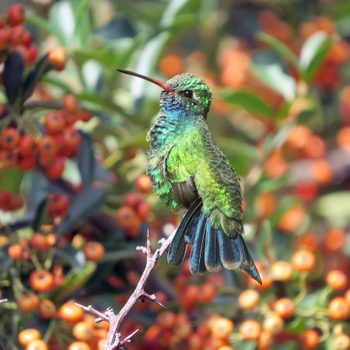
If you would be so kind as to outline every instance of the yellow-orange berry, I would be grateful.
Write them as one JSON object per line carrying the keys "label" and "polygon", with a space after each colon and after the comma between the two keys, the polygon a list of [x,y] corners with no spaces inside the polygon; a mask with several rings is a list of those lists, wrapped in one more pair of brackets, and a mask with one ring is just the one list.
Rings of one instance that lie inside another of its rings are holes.
{"label": "yellow-orange berry", "polygon": [[292,300],[288,298],[283,298],[276,300],[273,306],[273,309],[281,318],[286,319],[290,318],[294,315],[295,307],[295,306]]}
{"label": "yellow-orange berry", "polygon": [[305,350],[312,350],[316,349],[319,343],[319,333],[315,330],[306,330],[301,336],[301,342]]}
{"label": "yellow-orange berry", "polygon": [[335,336],[332,342],[333,350],[349,350],[350,348],[350,338],[348,335],[344,334],[340,334]]}
{"label": "yellow-orange berry", "polygon": [[26,346],[26,350],[48,350],[48,348],[47,344],[44,340],[40,339],[38,339],[31,342]]}
{"label": "yellow-orange berry", "polygon": [[336,291],[341,291],[345,289],[348,283],[348,279],[346,274],[343,272],[339,270],[332,270],[327,273],[326,278],[326,282],[329,287]]}
{"label": "yellow-orange berry", "polygon": [[264,330],[269,332],[272,334],[277,334],[281,332],[283,330],[284,326],[284,320],[276,313],[269,313],[265,318],[263,322],[262,326]]}
{"label": "yellow-orange berry", "polygon": [[334,297],[330,302],[328,306],[328,315],[331,319],[339,321],[346,320],[350,315],[350,305],[347,299],[346,299],[342,297]]}
{"label": "yellow-orange berry", "polygon": [[59,308],[58,312],[58,316],[64,320],[71,323],[76,323],[82,320],[84,313],[83,309],[81,308],[72,301],[68,301]]}
{"label": "yellow-orange berry", "polygon": [[316,264],[316,259],[315,255],[311,251],[303,249],[296,251],[292,256],[291,260],[293,268],[299,272],[309,272],[313,270],[315,268]]}
{"label": "yellow-orange berry", "polygon": [[261,326],[257,321],[251,320],[245,320],[241,325],[239,329],[240,334],[242,335],[243,339],[248,340],[257,340],[261,332]]}
{"label": "yellow-orange berry", "polygon": [[292,276],[292,267],[290,263],[285,261],[275,261],[271,266],[270,270],[271,276],[273,280],[278,281],[286,282],[291,280]]}
{"label": "yellow-orange berry", "polygon": [[54,303],[51,300],[47,299],[41,299],[38,308],[38,313],[41,318],[46,320],[55,317],[56,313],[56,307]]}
{"label": "yellow-orange berry", "polygon": [[98,242],[92,241],[88,242],[87,242],[84,247],[84,254],[87,260],[91,261],[98,262],[103,258],[105,251],[105,250],[102,244]]}
{"label": "yellow-orange berry", "polygon": [[29,329],[25,329],[19,332],[18,336],[18,340],[21,345],[24,346],[28,345],[31,342],[37,339],[40,339],[41,335],[40,331],[38,329],[34,328],[27,328]]}
{"label": "yellow-orange berry", "polygon": [[257,344],[257,349],[260,350],[269,350],[272,348],[273,342],[273,335],[269,331],[263,330],[262,330],[259,336]]}
{"label": "yellow-orange berry", "polygon": [[39,297],[35,294],[27,294],[20,296],[17,300],[17,304],[20,311],[25,313],[29,313],[33,311],[38,307],[39,303]]}
{"label": "yellow-orange berry", "polygon": [[251,289],[247,289],[249,290],[246,290],[241,293],[240,294],[238,298],[238,304],[242,309],[246,310],[250,310],[254,309],[257,305],[260,299],[260,295],[259,294],[256,290]]}
{"label": "yellow-orange berry", "polygon": [[81,322],[76,323],[73,328],[73,334],[76,339],[82,341],[88,341],[92,338],[93,334],[94,327],[91,324],[91,323],[85,321],[81,321]]}
{"label": "yellow-orange berry", "polygon": [[214,338],[223,339],[227,339],[228,336],[232,333],[234,329],[234,325],[232,321],[226,318],[222,317],[216,317],[209,321],[209,327],[212,334]]}
{"label": "yellow-orange berry", "polygon": [[31,287],[34,290],[41,293],[46,293],[50,291],[53,287],[54,280],[53,276],[49,271],[45,270],[34,270],[30,275],[30,279],[29,279]]}

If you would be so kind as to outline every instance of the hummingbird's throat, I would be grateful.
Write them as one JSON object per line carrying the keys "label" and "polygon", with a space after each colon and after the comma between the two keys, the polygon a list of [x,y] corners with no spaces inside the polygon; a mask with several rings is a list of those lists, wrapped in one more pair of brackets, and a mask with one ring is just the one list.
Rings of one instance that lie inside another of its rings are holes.
{"label": "hummingbird's throat", "polygon": [[135,72],[129,70],[119,69],[117,70],[123,73],[130,75],[135,76],[148,81],[161,87],[164,91],[169,92],[173,92],[176,90],[164,82],[161,81]]}

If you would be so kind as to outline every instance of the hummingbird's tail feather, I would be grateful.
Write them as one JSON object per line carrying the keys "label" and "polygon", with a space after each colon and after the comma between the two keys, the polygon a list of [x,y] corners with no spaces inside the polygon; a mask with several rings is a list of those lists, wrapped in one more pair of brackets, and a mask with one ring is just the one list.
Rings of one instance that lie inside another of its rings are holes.
{"label": "hummingbird's tail feather", "polygon": [[202,201],[199,199],[193,203],[184,216],[177,230],[174,238],[170,246],[167,257],[168,263],[172,265],[179,265],[183,260],[185,255],[187,243],[192,243],[195,229],[197,227],[196,223],[201,212],[202,205]]}
{"label": "hummingbird's tail feather", "polygon": [[238,268],[242,263],[243,256],[242,255],[240,242],[234,238],[230,238],[221,230],[217,230],[216,234],[217,233],[221,258],[221,261],[224,267],[229,270],[234,270]]}
{"label": "hummingbird's tail feather", "polygon": [[207,271],[205,264],[205,256],[204,258],[206,230],[205,227],[208,219],[202,214],[199,219],[197,224],[196,229],[194,236],[193,244],[190,257],[190,262],[189,266],[190,268],[190,272],[194,275],[203,273]]}
{"label": "hummingbird's tail feather", "polygon": [[241,268],[260,284],[262,285],[262,281],[258,271],[255,265],[254,261],[251,256],[244,240],[242,236],[240,234],[239,236],[234,239],[238,238],[241,242],[243,256],[244,258],[242,262]]}
{"label": "hummingbird's tail feather", "polygon": [[223,268],[221,261],[220,255],[219,248],[217,233],[211,223],[211,220],[207,220],[206,227],[205,250],[205,263],[206,269],[210,272],[217,272],[222,270]]}

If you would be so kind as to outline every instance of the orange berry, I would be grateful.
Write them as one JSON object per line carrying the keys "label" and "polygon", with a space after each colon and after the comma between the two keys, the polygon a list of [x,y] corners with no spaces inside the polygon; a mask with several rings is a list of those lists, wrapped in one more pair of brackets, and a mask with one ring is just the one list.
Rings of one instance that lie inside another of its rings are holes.
{"label": "orange berry", "polygon": [[318,249],[319,241],[318,243],[318,238],[316,234],[312,232],[307,232],[309,233],[304,233],[304,234],[298,237],[296,244],[298,248],[305,248],[308,250],[315,251]]}
{"label": "orange berry", "polygon": [[251,320],[245,320],[241,325],[239,329],[239,331],[242,336],[244,340],[257,340],[261,332],[261,326],[257,321]]}
{"label": "orange berry", "polygon": [[66,52],[63,48],[56,48],[58,49],[53,49],[49,52],[48,57],[48,61],[51,63],[55,66],[55,70],[60,71],[64,69],[66,64],[67,59]]}
{"label": "orange berry", "polygon": [[348,127],[341,128],[337,134],[336,139],[338,147],[342,149],[349,150],[350,148],[350,128],[348,125]]}
{"label": "orange berry", "polygon": [[227,339],[228,336],[232,333],[234,329],[234,325],[232,321],[229,319],[222,317],[216,317],[209,321],[209,326],[211,333],[214,338],[223,339]]}
{"label": "orange berry", "polygon": [[223,345],[221,346],[220,346],[216,349],[219,350],[234,350],[234,348],[228,345]]}
{"label": "orange berry", "polygon": [[51,300],[47,299],[41,299],[38,308],[38,313],[41,318],[46,320],[51,319],[56,316],[56,307],[54,303]]}
{"label": "orange berry", "polygon": [[265,318],[263,322],[262,326],[265,331],[267,331],[272,334],[277,334],[281,332],[283,330],[284,326],[284,320],[276,313],[269,313]]}
{"label": "orange berry", "polygon": [[350,305],[350,289],[349,289],[345,292],[344,296],[345,298],[349,303]]}
{"label": "orange berry", "polygon": [[309,140],[310,136],[312,136],[312,131],[308,126],[301,124],[300,125],[296,125],[289,133],[286,142],[286,146],[294,150],[300,151],[306,148],[308,140]]}
{"label": "orange berry", "polygon": [[50,246],[50,245],[47,239],[47,236],[43,234],[39,233],[34,233],[31,237],[30,239],[30,243],[32,247],[38,250],[47,250]]}
{"label": "orange berry", "polygon": [[138,215],[139,219],[144,221],[145,220],[149,219],[149,217],[152,211],[152,206],[147,201],[143,200],[138,204],[138,205],[136,209],[137,217]]}
{"label": "orange berry", "polygon": [[319,333],[315,330],[306,330],[301,336],[301,342],[305,350],[312,350],[316,349],[319,343]]}
{"label": "orange berry", "polygon": [[86,343],[82,341],[76,341],[68,345],[68,347],[67,350],[89,350],[91,349],[88,343]]}
{"label": "orange berry", "polygon": [[88,322],[83,321],[76,323],[73,328],[72,332],[74,336],[77,340],[84,341],[88,341],[92,338],[93,334],[94,327]]}
{"label": "orange berry", "polygon": [[288,298],[282,298],[277,300],[276,300],[273,305],[273,309],[280,317],[284,319],[288,319],[292,317],[294,315],[295,307],[295,306],[292,300]]}
{"label": "orange berry", "polygon": [[12,26],[13,27],[22,24],[25,20],[25,12],[24,7],[22,4],[18,3],[14,3],[8,8],[7,13],[7,20],[11,27]]}
{"label": "orange berry", "polygon": [[277,261],[272,264],[270,270],[271,276],[273,280],[278,281],[286,282],[291,280],[292,276],[292,268],[291,264],[285,261]]}
{"label": "orange berry", "polygon": [[344,334],[340,334],[335,336],[332,342],[332,349],[335,350],[349,350],[350,348],[350,338],[348,335]]}
{"label": "orange berry", "polygon": [[142,195],[139,193],[131,192],[129,192],[125,194],[123,201],[125,206],[129,207],[133,209],[136,209],[143,199]]}
{"label": "orange berry", "polygon": [[344,247],[346,240],[346,234],[344,230],[342,229],[335,229],[335,228],[329,230],[325,238],[325,244],[327,248],[331,251],[335,252],[339,251]]}
{"label": "orange berry", "polygon": [[6,150],[13,150],[17,148],[19,144],[21,137],[20,133],[17,129],[12,127],[9,127],[4,129],[1,133],[0,138],[0,143],[2,147]]}
{"label": "orange berry", "polygon": [[260,297],[259,293],[255,290],[251,289],[247,289],[241,293],[240,294],[238,298],[238,304],[242,309],[246,310],[250,310],[254,309],[257,305],[260,299]]}
{"label": "orange berry", "polygon": [[62,319],[68,322],[72,323],[76,323],[80,321],[81,321],[84,316],[84,312],[83,309],[78,306],[72,301],[68,301],[59,308],[58,312],[58,316]]}
{"label": "orange berry", "polygon": [[205,304],[209,303],[213,300],[216,295],[216,286],[208,282],[207,282],[203,284],[200,290],[200,295],[199,293],[198,298],[200,302]]}
{"label": "orange berry", "polygon": [[79,131],[73,127],[69,127],[71,128],[66,128],[63,133],[63,142],[65,146],[66,147],[71,151],[73,152],[73,156],[79,149],[79,148],[81,140],[81,136]]}
{"label": "orange berry", "polygon": [[49,271],[45,270],[34,270],[30,275],[30,280],[29,278],[31,288],[35,291],[39,292],[40,293],[46,293],[50,291],[52,289],[54,280],[52,275]]}
{"label": "orange berry", "polygon": [[171,77],[182,72],[183,71],[183,67],[180,56],[176,54],[169,54],[163,57],[162,57],[159,63],[159,68],[162,73],[167,77]]}
{"label": "orange berry", "polygon": [[174,312],[170,311],[162,311],[157,317],[157,322],[162,328],[163,329],[172,329],[176,324],[176,315]]}
{"label": "orange berry", "polygon": [[17,304],[20,311],[25,313],[29,313],[33,311],[38,307],[39,303],[39,297],[35,294],[27,294],[20,296],[17,300]]}
{"label": "orange berry", "polygon": [[308,138],[305,150],[305,154],[309,157],[318,158],[316,157],[321,157],[325,156],[327,150],[327,146],[326,141],[322,138],[316,135],[312,135]]}
{"label": "orange berry", "polygon": [[26,346],[26,350],[48,350],[48,348],[47,344],[44,340],[38,339],[31,342]]}
{"label": "orange berry", "polygon": [[135,212],[132,208],[126,206],[119,208],[116,212],[116,221],[117,225],[121,227],[123,229],[128,229],[132,227],[138,220],[138,218]]}
{"label": "orange berry", "polygon": [[65,95],[63,99],[63,107],[67,112],[71,113],[75,113],[79,112],[80,108],[79,104],[77,100],[74,95],[68,94],[69,95]]}
{"label": "orange berry", "polygon": [[316,264],[316,259],[315,255],[311,251],[304,249],[299,249],[301,250],[297,250],[293,255],[292,254],[291,261],[293,268],[299,272],[309,272],[313,270],[315,268]]}
{"label": "orange berry", "polygon": [[260,350],[269,350],[272,348],[273,342],[273,335],[269,332],[264,330],[260,333],[257,344],[257,349]]}
{"label": "orange berry", "polygon": [[140,175],[135,181],[135,186],[138,191],[142,193],[147,193],[151,191],[152,184],[151,183],[150,177],[147,175]]}
{"label": "orange berry", "polygon": [[346,299],[342,297],[334,297],[330,302],[328,306],[328,317],[334,320],[341,321],[348,319],[350,315],[350,304],[347,299]]}
{"label": "orange berry", "polygon": [[300,228],[304,220],[305,216],[305,209],[302,205],[298,205],[293,207],[284,213],[280,218],[278,222],[278,227],[280,230],[288,233],[296,231]]}
{"label": "orange berry", "polygon": [[180,298],[179,303],[182,308],[187,311],[193,311],[196,307],[199,301],[199,299],[200,289],[198,285],[194,285],[193,284],[186,286],[186,287],[183,292],[183,293],[180,294]]}
{"label": "orange berry", "polygon": [[19,332],[18,336],[18,340],[21,345],[24,346],[28,345],[31,342],[35,340],[40,339],[41,335],[40,331],[38,329],[34,328],[27,328],[29,329],[25,329]]}
{"label": "orange berry", "polygon": [[16,244],[11,244],[8,249],[8,255],[14,260],[27,260],[30,256],[30,252],[29,248],[26,247],[21,244],[15,243]]}
{"label": "orange berry", "polygon": [[326,278],[326,282],[329,287],[336,291],[341,291],[345,289],[348,283],[348,279],[346,274],[342,271],[338,270],[332,270],[327,273]]}
{"label": "orange berry", "polygon": [[91,261],[98,262],[103,258],[105,251],[104,247],[101,243],[93,241],[89,241],[91,242],[87,242],[84,247],[84,254],[87,260]]}
{"label": "orange berry", "polygon": [[319,184],[323,184],[321,185],[328,184],[333,178],[333,171],[331,167],[329,162],[325,159],[315,159],[311,164],[311,175],[315,181]]}
{"label": "orange berry", "polygon": [[257,213],[260,217],[265,218],[269,217],[270,216],[275,212],[276,206],[276,198],[274,194],[270,193],[261,193],[256,199],[255,205]]}

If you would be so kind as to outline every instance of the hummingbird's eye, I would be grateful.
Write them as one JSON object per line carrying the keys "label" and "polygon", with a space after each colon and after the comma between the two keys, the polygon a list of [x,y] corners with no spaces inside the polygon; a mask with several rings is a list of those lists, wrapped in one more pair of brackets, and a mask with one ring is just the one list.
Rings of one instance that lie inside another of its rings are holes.
{"label": "hummingbird's eye", "polygon": [[193,91],[191,90],[185,90],[180,92],[184,95],[182,96],[185,96],[187,98],[191,98],[189,99],[193,98]]}

